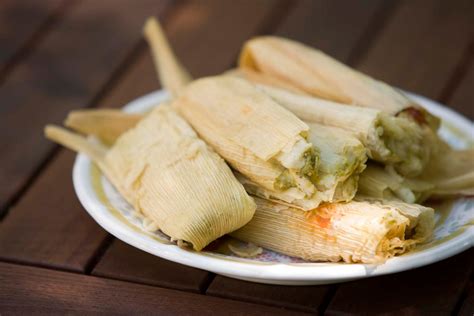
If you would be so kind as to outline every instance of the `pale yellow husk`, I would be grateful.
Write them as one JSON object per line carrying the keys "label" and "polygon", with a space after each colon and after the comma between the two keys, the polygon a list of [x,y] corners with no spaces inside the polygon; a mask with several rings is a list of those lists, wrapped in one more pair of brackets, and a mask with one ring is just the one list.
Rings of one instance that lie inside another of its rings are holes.
{"label": "pale yellow husk", "polygon": [[343,103],[379,109],[390,114],[396,114],[408,108],[417,107],[415,103],[398,90],[382,82],[365,75],[347,66],[319,50],[310,47],[298,42],[283,38],[270,36],[261,36],[246,42],[242,50],[239,60],[239,67],[248,68],[280,79],[310,94]]}
{"label": "pale yellow husk", "polygon": [[154,18],[149,18],[144,25],[143,33],[151,49],[155,67],[162,85],[175,98],[179,93],[192,79],[189,73],[181,64],[174,54],[159,22]]}
{"label": "pale yellow husk", "polygon": [[445,197],[461,195],[474,195],[474,149],[455,150],[451,149],[448,145],[443,142],[440,142],[441,151],[430,162],[425,171],[418,179],[428,182],[433,183],[434,187],[431,193],[432,196],[439,197]]}
{"label": "pale yellow husk", "polygon": [[294,115],[245,80],[228,76],[219,76],[196,80],[186,87],[178,98],[173,102],[173,106],[187,119],[205,141],[217,151],[232,167],[257,184],[267,190],[274,191],[291,197],[287,202],[293,203],[306,209],[312,208],[319,204],[319,199],[312,199],[318,193],[315,185],[311,181],[311,176],[316,176],[318,160],[317,148],[306,140],[309,127]]}
{"label": "pale yellow husk", "polygon": [[106,144],[110,145],[114,143],[118,137],[126,131],[135,126],[143,117],[143,115],[126,113],[115,109],[93,109],[89,110],[78,110],[70,112],[65,120],[64,125],[81,133],[87,135],[95,135]]}
{"label": "pale yellow husk", "polygon": [[407,203],[421,203],[431,196],[435,186],[431,181],[424,181],[416,178],[412,179],[406,178],[398,174],[393,168],[380,166],[375,164],[369,164],[359,177],[359,188],[358,193],[368,196],[378,198],[383,198],[392,200],[397,199],[401,200]]}
{"label": "pale yellow husk", "polygon": [[308,123],[312,122],[344,129],[356,137],[367,147],[369,157],[386,165],[393,165],[401,174],[411,176],[419,175],[424,169],[430,158],[437,149],[437,142],[433,140],[427,143],[424,128],[408,119],[390,116],[376,109],[354,107],[314,97],[300,95],[281,89],[264,85],[258,85],[258,88],[269,95],[280,104]]}
{"label": "pale yellow husk", "polygon": [[200,250],[212,241],[223,235],[242,227],[252,218],[255,210],[255,203],[246,193],[242,185],[237,181],[224,161],[200,139],[188,124],[170,106],[162,105],[149,114],[134,127],[118,138],[114,146],[107,151],[101,150],[99,154],[89,148],[96,148],[84,138],[58,128],[47,128],[46,134],[49,138],[70,148],[90,155],[126,200],[138,211],[154,222],[162,231],[180,244],[189,244],[196,250]]}
{"label": "pale yellow husk", "polygon": [[297,209],[260,198],[255,198],[257,209],[254,217],[246,226],[230,234],[237,238],[277,252],[311,261],[329,261],[334,262],[343,261],[349,263],[381,263],[393,256],[404,253],[430,237],[434,227],[434,211],[430,208],[398,202],[378,200],[361,200],[344,203],[323,204],[318,208],[309,212],[303,212]]}

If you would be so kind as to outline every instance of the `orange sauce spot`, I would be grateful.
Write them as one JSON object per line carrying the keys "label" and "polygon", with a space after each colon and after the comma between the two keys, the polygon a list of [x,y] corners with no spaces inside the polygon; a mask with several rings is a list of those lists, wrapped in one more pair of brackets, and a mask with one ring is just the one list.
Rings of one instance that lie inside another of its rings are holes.
{"label": "orange sauce spot", "polygon": [[252,108],[250,106],[244,105],[241,109],[241,113],[244,114],[248,114],[252,112]]}
{"label": "orange sauce spot", "polygon": [[333,211],[334,204],[322,204],[317,208],[313,210],[309,211],[305,214],[306,217],[308,222],[315,224],[322,228],[327,228],[331,222],[331,219]]}

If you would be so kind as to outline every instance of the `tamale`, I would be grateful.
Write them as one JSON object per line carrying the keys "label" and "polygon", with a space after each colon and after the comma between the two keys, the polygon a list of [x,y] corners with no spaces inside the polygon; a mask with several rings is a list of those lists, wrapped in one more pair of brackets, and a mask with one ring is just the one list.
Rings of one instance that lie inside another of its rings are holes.
{"label": "tamale", "polygon": [[439,119],[429,113],[400,91],[380,81],[376,80],[349,67],[318,50],[298,42],[283,38],[270,36],[261,36],[246,42],[242,50],[239,60],[239,67],[251,69],[272,76],[312,95],[342,103],[378,109],[392,115],[402,114],[420,122],[427,123],[435,129],[439,126]]}
{"label": "tamale", "polygon": [[268,190],[283,193],[287,196],[292,196],[291,201],[285,201],[309,209],[315,207],[321,202],[317,196],[317,190],[311,179],[317,171],[318,157],[317,151],[311,143],[307,141],[309,127],[292,113],[282,107],[265,94],[259,91],[251,84],[241,79],[224,76],[200,79],[193,82],[185,88],[177,99],[172,104],[188,121],[206,142],[235,169],[254,182]]}
{"label": "tamale", "polygon": [[431,191],[431,195],[437,197],[444,197],[462,195],[474,196],[474,149],[453,150],[445,143],[440,140],[440,154],[436,155],[430,162],[424,172],[418,178],[419,180],[431,183],[435,186]]}
{"label": "tamale", "polygon": [[356,137],[367,147],[369,157],[386,165],[394,165],[397,171],[404,175],[415,176],[422,172],[437,146],[424,143],[423,130],[415,123],[405,119],[391,116],[375,109],[354,107],[314,97],[299,95],[280,89],[264,85],[258,85],[259,89],[269,95],[280,104],[298,116],[302,120],[340,128],[346,130]]}
{"label": "tamale", "polygon": [[162,105],[149,114],[134,127],[119,137],[113,147],[107,150],[97,144],[89,142],[85,138],[57,127],[47,127],[45,132],[47,137],[76,151],[82,152],[90,156],[126,200],[138,211],[151,220],[166,234],[173,240],[189,245],[196,250],[200,250],[212,241],[223,235],[240,228],[250,220],[255,210],[255,204],[252,198],[248,196],[243,187],[236,179],[225,162],[197,136],[193,129],[170,106]]}
{"label": "tamale", "polygon": [[417,244],[427,240],[432,233],[434,226],[434,213],[433,209],[414,204],[409,204],[401,202],[371,199],[367,200],[363,199],[346,203],[328,203],[308,212],[304,212],[294,208],[256,197],[257,208],[255,215],[249,223],[242,228],[232,233],[231,236],[277,252],[311,261],[329,261],[334,262],[343,261],[349,263],[382,263],[387,259],[393,256],[405,253]]}

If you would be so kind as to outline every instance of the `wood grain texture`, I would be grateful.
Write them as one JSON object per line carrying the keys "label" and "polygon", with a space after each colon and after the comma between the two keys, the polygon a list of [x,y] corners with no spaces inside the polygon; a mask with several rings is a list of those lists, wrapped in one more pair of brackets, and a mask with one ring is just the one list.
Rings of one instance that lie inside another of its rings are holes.
{"label": "wood grain texture", "polygon": [[[272,16],[273,12],[281,2],[269,0],[259,1],[244,0],[244,1],[199,0],[186,2],[173,12],[164,25],[164,29],[175,52],[186,67],[197,77],[218,74],[229,68],[234,61],[243,42],[258,32],[262,22]],[[116,84],[103,99],[100,106],[109,107],[121,107],[131,100],[160,88],[148,47],[144,46],[141,52],[136,57],[126,71],[118,80]]]}
{"label": "wood grain texture", "polygon": [[92,272],[93,275],[134,282],[181,290],[196,292],[201,292],[206,284],[209,276],[208,272],[181,265],[152,255],[133,247],[118,240],[114,241]]}
{"label": "wood grain texture", "polygon": [[[43,126],[47,123],[61,122],[69,110],[89,105],[101,91],[120,65],[136,46],[141,37],[141,29],[144,20],[148,15],[163,12],[166,1],[143,0],[135,3],[128,0],[110,1],[97,1],[87,0],[79,3],[66,13],[56,26],[28,57],[12,71],[0,89],[1,110],[0,121],[0,146],[2,153],[0,160],[2,167],[0,174],[0,210],[4,208],[16,193],[26,185],[31,175],[51,151],[53,144],[45,139],[42,134]],[[11,137],[14,130],[15,137]]]}
{"label": "wood grain texture", "polygon": [[353,314],[373,314],[396,315],[404,314],[417,315],[448,315],[453,312],[460,296],[468,281],[474,262],[474,248],[450,259],[424,267],[401,273],[351,282],[340,285],[333,299],[327,309],[326,314],[330,315]]}
{"label": "wood grain texture", "polygon": [[261,284],[237,280],[221,276],[216,276],[205,294],[226,298],[262,304],[315,313],[318,311],[324,302],[330,288],[330,286],[285,286]]}
{"label": "wood grain texture", "polygon": [[369,30],[368,28],[377,16],[386,5],[386,1],[380,0],[348,1],[343,0],[325,1],[301,0],[293,9],[282,23],[277,28],[275,35],[281,36],[296,40],[319,49],[336,58],[344,62],[348,62],[350,56],[358,44],[365,36]]}
{"label": "wood grain texture", "polygon": [[74,156],[72,152],[63,150],[44,171],[41,176],[2,222],[0,226],[0,259],[75,271],[84,272],[86,265],[104,240],[107,234],[83,209],[76,197],[71,180],[72,167]]}
{"label": "wood grain texture", "polygon": [[83,314],[144,315],[152,314],[181,315],[214,315],[218,314],[235,315],[286,315],[297,314],[281,309],[205,296],[201,295],[106,279],[51,270],[0,263],[0,312],[7,314],[59,314],[63,315],[66,313]]}
{"label": "wood grain texture", "polygon": [[462,302],[460,308],[459,312],[459,316],[470,316],[474,315],[474,283],[472,282],[471,282],[467,290],[466,296]]}
{"label": "wood grain texture", "polygon": [[444,88],[451,79],[458,64],[474,35],[474,2],[470,0],[456,0],[452,1],[436,0],[413,0],[400,3],[393,14],[383,28],[379,31],[372,47],[356,67],[362,71],[374,77],[404,89],[435,99],[439,98]]}
{"label": "wood grain texture", "polygon": [[177,13],[165,28],[166,32],[177,55],[193,76],[199,77],[218,74],[230,67],[235,61],[242,45],[245,40],[259,33],[260,29],[267,20],[272,18],[279,6],[284,2],[280,0],[246,0],[232,1],[210,0],[199,0],[191,2]]}
{"label": "wood grain texture", "polygon": [[474,120],[474,88],[473,90],[474,82],[474,56],[471,55],[471,60],[465,75],[464,76],[454,92],[451,98],[449,98],[447,102],[449,106],[463,114],[472,120]]}
{"label": "wood grain texture", "polygon": [[65,1],[61,0],[41,0],[43,1],[27,0],[20,1],[14,0],[2,0],[0,6],[0,72],[5,66],[5,64],[12,60],[13,56],[19,52],[32,38],[35,34],[38,35],[42,28],[55,12]]}

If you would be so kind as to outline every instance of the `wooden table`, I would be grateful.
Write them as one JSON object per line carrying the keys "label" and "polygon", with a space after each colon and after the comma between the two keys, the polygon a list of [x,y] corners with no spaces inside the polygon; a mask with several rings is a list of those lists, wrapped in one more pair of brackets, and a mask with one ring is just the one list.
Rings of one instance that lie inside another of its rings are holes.
{"label": "wooden table", "polygon": [[41,130],[46,123],[60,123],[69,110],[84,107],[120,107],[137,97],[159,88],[149,52],[141,36],[142,24],[147,16],[155,15],[160,18],[178,56],[196,77],[219,73],[233,66],[243,40],[259,34],[275,34],[289,37],[317,47],[358,69],[392,84],[442,102],[474,119],[474,65],[473,60],[474,0],[445,1],[431,0],[395,1],[373,0],[356,1],[334,0],[227,0],[182,1],[154,0],[77,1],[55,0],[3,0],[0,4],[0,258],[0,314],[21,313],[100,313],[214,314],[271,315],[300,313],[349,314],[449,314],[474,315],[473,250],[433,265],[402,273],[336,285],[291,287],[256,284],[231,279],[166,261],[135,249],[112,237],[94,222],[81,207],[72,188],[71,171],[74,155],[44,139]]}

